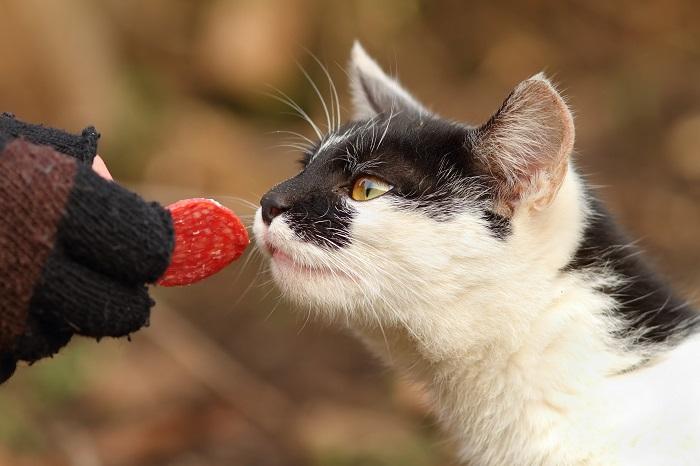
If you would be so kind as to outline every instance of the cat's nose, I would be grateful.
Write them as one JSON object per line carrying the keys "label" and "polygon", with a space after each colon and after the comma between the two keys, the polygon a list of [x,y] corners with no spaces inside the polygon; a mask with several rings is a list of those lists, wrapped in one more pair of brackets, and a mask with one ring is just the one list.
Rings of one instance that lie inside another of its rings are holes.
{"label": "cat's nose", "polygon": [[261,208],[262,218],[265,224],[270,225],[273,219],[289,209],[289,206],[285,199],[285,197],[273,191],[265,194],[261,200]]}

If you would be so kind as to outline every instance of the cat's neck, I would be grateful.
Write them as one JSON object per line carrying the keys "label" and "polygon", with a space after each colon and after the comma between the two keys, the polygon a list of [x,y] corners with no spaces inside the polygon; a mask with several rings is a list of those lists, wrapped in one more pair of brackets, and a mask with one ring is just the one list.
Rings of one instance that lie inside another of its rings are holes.
{"label": "cat's neck", "polygon": [[[448,352],[417,339],[413,333],[399,327],[385,327],[383,331],[373,328],[356,328],[357,332],[373,351],[379,354],[401,373],[424,387],[432,399],[436,415],[458,445],[463,457],[478,460],[476,464],[545,464],[543,458],[557,458],[558,443],[568,437],[583,436],[601,426],[589,425],[584,419],[601,419],[595,413],[604,411],[611,401],[603,396],[605,379],[640,362],[638,355],[613,351],[607,339],[606,330],[601,324],[601,315],[596,316],[590,306],[601,297],[585,291],[573,283],[561,283],[560,295],[541,310],[539,318],[526,327],[504,330],[502,336],[484,344],[474,345],[464,342],[463,346],[453,345]],[[560,452],[562,461],[573,454],[568,446]],[[483,309],[484,312],[504,312],[503,308]],[[515,339],[509,332],[516,332],[528,337]],[[599,302],[600,313],[604,312],[605,303]],[[435,328],[436,334],[452,330]]]}

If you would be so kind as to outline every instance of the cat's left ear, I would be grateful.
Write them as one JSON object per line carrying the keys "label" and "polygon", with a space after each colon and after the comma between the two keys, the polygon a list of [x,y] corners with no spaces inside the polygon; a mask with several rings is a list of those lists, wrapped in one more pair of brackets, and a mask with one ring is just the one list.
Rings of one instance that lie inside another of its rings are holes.
{"label": "cat's left ear", "polygon": [[485,176],[491,180],[494,190],[494,211],[510,217],[518,207],[525,206],[539,210],[544,209],[553,201],[567,174],[569,158],[573,148],[575,131],[572,115],[563,98],[548,79],[541,73],[520,83],[507,98],[498,111],[484,125],[470,133],[471,149]]}
{"label": "cat's left ear", "polygon": [[370,119],[380,113],[386,113],[411,112],[419,115],[430,113],[399,84],[397,80],[389,77],[367,53],[359,42],[355,41],[352,50],[349,68],[351,92],[353,101],[353,119]]}

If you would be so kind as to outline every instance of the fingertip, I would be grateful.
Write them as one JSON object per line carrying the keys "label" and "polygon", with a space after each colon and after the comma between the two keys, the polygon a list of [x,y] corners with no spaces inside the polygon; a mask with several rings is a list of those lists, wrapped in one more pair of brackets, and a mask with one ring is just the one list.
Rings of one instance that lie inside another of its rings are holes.
{"label": "fingertip", "polygon": [[104,178],[113,182],[113,178],[110,173],[105,163],[102,158],[97,154],[94,159],[92,167],[94,171]]}

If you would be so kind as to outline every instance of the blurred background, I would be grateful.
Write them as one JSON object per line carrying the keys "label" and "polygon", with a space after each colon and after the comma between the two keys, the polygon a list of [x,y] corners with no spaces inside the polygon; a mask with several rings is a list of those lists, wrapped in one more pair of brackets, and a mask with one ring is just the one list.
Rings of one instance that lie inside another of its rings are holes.
{"label": "blurred background", "polygon": [[[320,57],[342,90],[345,118],[349,115],[344,66],[355,37],[425,103],[446,117],[476,123],[486,120],[516,83],[543,69],[559,83],[576,112],[578,164],[621,220],[680,289],[691,299],[700,288],[700,3],[690,0],[654,2],[586,0],[485,2],[482,6],[456,0],[342,0],[62,0],[0,0],[0,110],[15,112],[20,118],[76,131],[93,123],[102,134],[100,150],[116,179],[147,197],[166,203],[187,196],[215,197],[250,221],[256,202],[269,186],[295,173],[298,154],[274,146],[287,142],[280,129],[313,134],[281,104],[265,94],[278,87],[321,122],[322,108],[296,64],[298,60],[326,90],[323,73],[305,48]],[[127,340],[75,341],[65,352],[30,369],[23,367],[0,391],[0,465],[97,466],[251,466],[450,465],[449,451],[426,412],[421,394],[383,369],[359,344],[336,329],[326,328],[280,300],[257,255],[246,257],[206,282],[184,289],[156,289],[152,326]]]}

